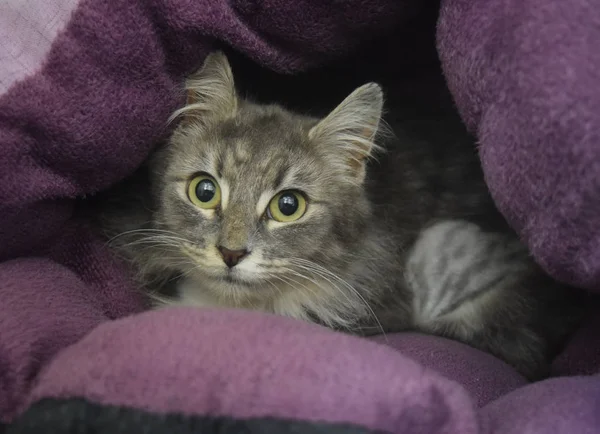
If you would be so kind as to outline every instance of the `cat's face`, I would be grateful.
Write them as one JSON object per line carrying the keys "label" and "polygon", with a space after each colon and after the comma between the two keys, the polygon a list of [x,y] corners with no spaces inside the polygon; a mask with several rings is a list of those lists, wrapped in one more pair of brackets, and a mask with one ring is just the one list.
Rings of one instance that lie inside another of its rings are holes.
{"label": "cat's face", "polygon": [[155,176],[153,183],[159,198],[158,222],[160,227],[170,232],[177,247],[181,271],[206,282],[209,290],[221,292],[223,297],[254,296],[280,290],[302,280],[299,275],[327,278],[327,271],[335,273],[348,264],[348,257],[364,235],[370,212],[363,186],[365,157],[370,154],[381,111],[381,93],[377,85],[367,85],[354,93],[328,117],[321,121],[296,115],[276,106],[260,106],[241,100],[236,96],[230,70],[223,55],[212,55],[198,75],[189,81],[191,96],[188,105],[177,114],[183,118],[168,145],[153,161]]}

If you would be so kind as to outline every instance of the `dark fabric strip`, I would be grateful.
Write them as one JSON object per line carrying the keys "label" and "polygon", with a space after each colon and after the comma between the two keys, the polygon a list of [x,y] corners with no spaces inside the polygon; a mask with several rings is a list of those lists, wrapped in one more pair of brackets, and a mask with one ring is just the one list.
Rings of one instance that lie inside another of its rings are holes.
{"label": "dark fabric strip", "polygon": [[188,416],[173,414],[161,415],[124,407],[98,405],[81,399],[62,400],[58,399],[45,399],[33,405],[4,431],[0,428],[1,434],[111,434],[177,434],[206,433],[232,434],[236,433],[253,434],[287,433],[300,434],[373,434],[379,432],[351,425],[276,419],[272,418],[236,419],[226,417]]}

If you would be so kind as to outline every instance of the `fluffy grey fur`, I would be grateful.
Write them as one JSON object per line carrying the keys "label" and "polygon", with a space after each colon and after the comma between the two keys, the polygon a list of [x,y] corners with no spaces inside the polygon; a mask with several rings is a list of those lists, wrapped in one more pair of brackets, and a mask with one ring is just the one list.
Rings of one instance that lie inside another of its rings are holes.
{"label": "fluffy grey fur", "polygon": [[[446,152],[435,154],[428,143],[403,140],[402,128],[389,118],[395,136],[382,134],[383,95],[379,86],[371,83],[357,89],[323,120],[294,114],[276,105],[259,105],[238,97],[230,68],[224,54],[211,54],[202,69],[187,81],[188,104],[173,115],[178,124],[169,142],[148,161],[147,167],[115,194],[105,213],[104,226],[114,236],[113,246],[133,263],[144,286],[152,291],[159,304],[236,307],[266,311],[315,322],[346,331],[364,334],[416,329],[454,338],[499,356],[531,379],[545,375],[548,360],[579,318],[580,308],[574,290],[563,288],[542,273],[496,211],[480,172],[476,152],[469,136],[463,133],[449,138]],[[282,190],[299,190],[306,198],[307,212],[295,222],[276,222],[266,210],[271,199]],[[202,172],[216,179],[221,189],[221,202],[215,209],[202,209],[188,198],[189,181]],[[237,265],[228,268],[218,248],[248,252]],[[163,294],[171,282],[176,288],[171,298]],[[374,155],[380,162],[367,163]]]}

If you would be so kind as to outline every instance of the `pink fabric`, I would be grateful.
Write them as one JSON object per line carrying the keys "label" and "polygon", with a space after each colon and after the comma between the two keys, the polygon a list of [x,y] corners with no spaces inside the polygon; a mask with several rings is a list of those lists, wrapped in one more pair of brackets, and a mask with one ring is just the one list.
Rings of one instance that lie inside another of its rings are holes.
{"label": "pink fabric", "polygon": [[4,93],[16,82],[39,71],[43,64],[49,52],[56,37],[65,27],[78,4],[79,0],[1,0],[0,5],[0,96]]}

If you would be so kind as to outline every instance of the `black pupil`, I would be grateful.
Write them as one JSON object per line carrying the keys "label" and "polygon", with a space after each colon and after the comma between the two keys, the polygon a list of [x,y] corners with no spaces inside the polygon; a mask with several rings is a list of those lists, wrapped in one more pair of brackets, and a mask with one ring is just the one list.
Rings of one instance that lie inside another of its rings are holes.
{"label": "black pupil", "polygon": [[294,214],[298,209],[299,205],[296,196],[290,193],[280,195],[278,202],[278,206],[280,211],[283,215],[290,216]]}
{"label": "black pupil", "polygon": [[204,202],[210,202],[214,197],[216,193],[216,187],[213,181],[207,179],[203,179],[205,180],[200,181],[196,187],[196,195],[199,201]]}

